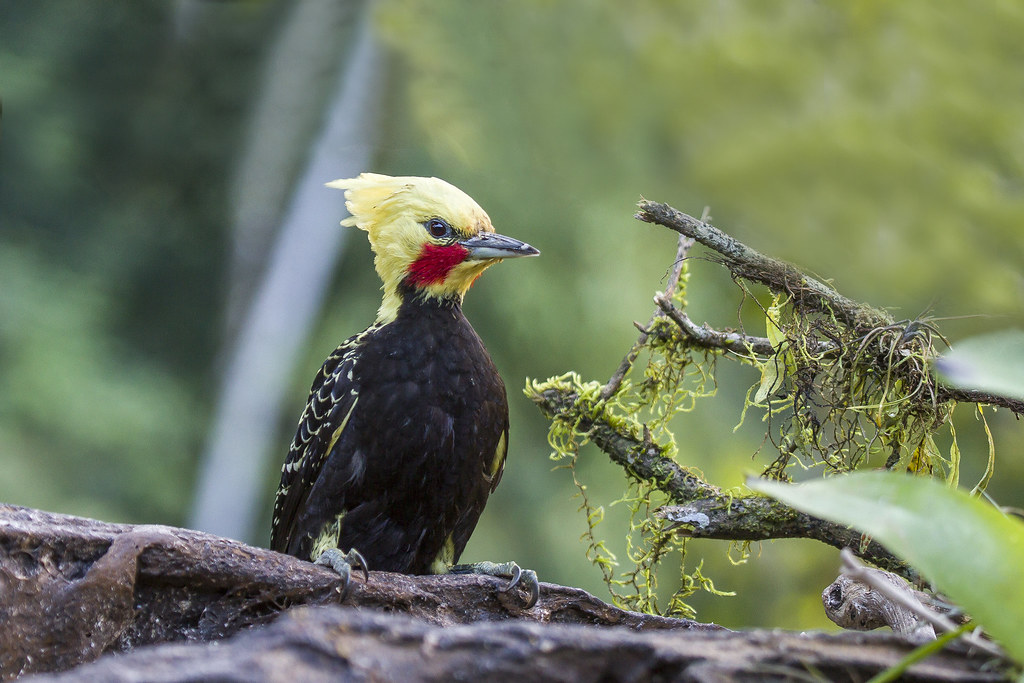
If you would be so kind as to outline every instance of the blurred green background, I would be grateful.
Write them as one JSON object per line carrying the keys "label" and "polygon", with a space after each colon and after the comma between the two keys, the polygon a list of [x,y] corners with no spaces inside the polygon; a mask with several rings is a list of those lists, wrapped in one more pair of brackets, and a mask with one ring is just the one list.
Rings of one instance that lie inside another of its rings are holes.
{"label": "blurred green background", "polygon": [[[673,233],[631,219],[641,195],[698,215],[709,205],[716,224],[753,247],[831,279],[844,294],[891,309],[897,318],[935,315],[950,339],[1024,324],[1024,7],[1011,1],[983,3],[776,1],[765,2],[392,0],[376,3],[309,1],[0,0],[0,501],[114,521],[188,525],[228,373],[277,249],[289,239],[280,228],[305,197],[337,203],[314,219],[331,234],[344,214],[337,191],[315,188],[342,173],[328,170],[304,196],[329,118],[354,97],[338,96],[346,83],[375,107],[367,123],[325,153],[350,162],[365,153],[369,171],[443,177],[464,189],[488,210],[497,229],[541,248],[542,258],[496,266],[473,289],[464,307],[494,356],[509,388],[513,428],[507,472],[463,558],[515,559],[548,580],[607,594],[577,539],[585,527],[568,473],[552,470],[544,420],[520,392],[526,377],[544,378],[573,369],[604,382],[635,338],[632,320],[646,320],[675,250]],[[297,352],[263,360],[252,371],[278,370],[286,377],[276,413],[228,419],[223,434],[269,433],[266,452],[235,453],[260,486],[241,537],[265,546],[279,467],[315,370],[336,344],[372,321],[380,293],[363,234],[345,232],[342,243],[305,244],[336,259],[323,286],[309,286],[313,325],[287,324]],[[811,542],[762,543],[746,565],[732,566],[724,543],[692,543],[688,559],[737,598],[695,597],[700,618],[733,626],[828,627],[817,596],[837,571],[837,552]],[[723,486],[735,486],[768,461],[752,457],[764,434],[755,418],[734,434],[745,389],[759,380],[755,370],[719,363],[719,394],[679,421],[680,458]],[[719,327],[736,325],[741,296],[722,268],[700,257],[691,262],[690,315]],[[1022,426],[1004,411],[990,417],[999,456],[992,493],[1001,504],[1024,506]],[[598,450],[587,450],[579,469],[595,502],[609,504],[620,496],[623,478]],[[980,477],[987,451],[984,432],[968,407],[958,412],[965,485]],[[229,510],[240,484],[232,474],[206,483]],[[376,62],[361,74],[355,46],[376,40]],[[617,539],[625,530],[613,506],[603,533]],[[305,270],[285,271],[301,286]]]}

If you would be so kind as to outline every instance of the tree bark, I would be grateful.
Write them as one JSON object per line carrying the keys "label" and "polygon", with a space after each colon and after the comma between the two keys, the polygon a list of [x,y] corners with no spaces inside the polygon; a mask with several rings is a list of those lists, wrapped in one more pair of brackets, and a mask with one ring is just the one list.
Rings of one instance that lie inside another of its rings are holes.
{"label": "tree bark", "polygon": [[[316,681],[361,680],[422,681],[470,680],[571,681],[630,681],[677,680],[698,682],[811,680],[860,681],[898,662],[912,649],[903,638],[884,633],[804,634],[776,631],[746,633],[717,630],[637,632],[629,629],[561,624],[555,625],[516,620],[441,627],[403,615],[329,607],[305,607],[292,610],[269,627],[248,631],[222,643],[176,644],[140,650],[122,657],[109,657],[47,680],[93,682],[170,681]],[[998,670],[984,670],[982,660],[947,651],[914,666],[900,679],[908,681],[1004,681]]]}
{"label": "tree bark", "polygon": [[[527,680],[782,680],[816,671],[832,680],[860,680],[896,664],[914,645],[893,634],[800,634],[781,632],[732,632],[712,624],[633,613],[608,605],[582,590],[543,583],[539,605],[526,611],[523,594],[502,593],[503,581],[483,576],[409,576],[371,571],[368,584],[356,578],[344,596],[334,571],[277,553],[195,531],[153,525],[116,525],[0,504],[0,677],[6,679],[32,672],[65,672],[52,680],[113,681],[258,680],[412,680],[520,678]],[[905,680],[994,681],[1006,678],[983,657],[961,649],[947,651],[912,667]]]}

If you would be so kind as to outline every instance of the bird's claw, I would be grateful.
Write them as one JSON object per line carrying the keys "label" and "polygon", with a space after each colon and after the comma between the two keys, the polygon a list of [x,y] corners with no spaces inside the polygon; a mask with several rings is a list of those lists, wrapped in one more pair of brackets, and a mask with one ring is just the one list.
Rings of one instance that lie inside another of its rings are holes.
{"label": "bird's claw", "polygon": [[513,575],[508,584],[500,591],[505,592],[510,591],[521,583],[524,589],[528,590],[529,596],[524,609],[530,609],[539,601],[539,581],[535,570],[522,569],[514,563],[511,563],[513,568]]}
{"label": "bird's claw", "polygon": [[342,598],[344,598],[349,586],[353,567],[360,569],[364,576],[364,583],[369,581],[368,567],[365,559],[357,549],[353,548],[344,554],[339,548],[328,548],[315,560],[315,564],[330,567],[339,574],[342,584]]}
{"label": "bird's claw", "polygon": [[539,581],[535,571],[521,568],[514,562],[497,563],[485,561],[471,564],[455,565],[449,569],[450,573],[459,574],[478,574],[510,579],[508,583],[499,590],[504,593],[510,591],[520,585],[530,594],[524,608],[529,610],[539,601]]}
{"label": "bird's claw", "polygon": [[512,571],[510,581],[502,590],[502,592],[507,592],[515,587],[519,582],[522,576],[522,570],[516,563],[510,563]]}

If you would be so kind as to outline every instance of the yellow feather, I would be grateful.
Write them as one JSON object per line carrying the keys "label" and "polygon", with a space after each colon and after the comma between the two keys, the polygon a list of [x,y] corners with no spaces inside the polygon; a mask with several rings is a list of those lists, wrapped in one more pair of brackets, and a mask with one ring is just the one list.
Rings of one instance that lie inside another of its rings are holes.
{"label": "yellow feather", "polygon": [[507,432],[502,432],[494,454],[492,460],[489,473],[484,474],[487,481],[492,484],[492,492],[496,485],[494,482],[500,471],[502,470],[507,453]]}
{"label": "yellow feather", "polygon": [[439,575],[447,574],[455,560],[455,552],[454,541],[451,535],[449,535],[444,545],[430,566],[430,574]]}
{"label": "yellow feather", "polygon": [[313,539],[309,560],[315,562],[328,548],[337,548],[339,535],[340,535],[344,517],[346,513],[343,511],[336,515],[333,521],[328,522],[323,525],[317,537]]}

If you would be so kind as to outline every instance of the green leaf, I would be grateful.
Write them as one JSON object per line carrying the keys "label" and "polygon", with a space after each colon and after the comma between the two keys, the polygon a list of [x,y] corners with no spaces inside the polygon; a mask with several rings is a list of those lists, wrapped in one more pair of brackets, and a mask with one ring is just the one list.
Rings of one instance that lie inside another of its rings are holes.
{"label": "green leaf", "polygon": [[780,295],[774,295],[772,303],[766,313],[766,335],[772,346],[776,351],[780,350],[783,344],[787,339],[785,333],[781,328],[779,324],[782,314],[782,299]]}
{"label": "green leaf", "polygon": [[936,361],[936,368],[949,384],[957,388],[982,391],[1010,398],[1024,399],[1024,330],[1007,330],[971,338],[957,343],[955,347]]}
{"label": "green leaf", "polygon": [[770,397],[773,392],[781,386],[782,379],[785,375],[780,375],[779,369],[780,361],[778,356],[773,356],[765,361],[761,368],[761,378],[759,386],[754,398],[754,403],[758,404],[762,404]]}
{"label": "green leaf", "polygon": [[957,490],[952,490],[933,480],[878,472],[864,472],[795,485],[757,479],[748,483],[751,489],[771,496],[800,510],[827,520],[848,525],[868,534],[913,566],[971,615],[1019,661],[1024,661],[1024,582],[1020,573],[1024,563],[1024,524],[1004,514],[994,507]]}
{"label": "green leaf", "polygon": [[754,398],[754,403],[762,404],[779,388],[787,375],[791,370],[792,363],[788,349],[788,339],[778,323],[781,318],[782,308],[781,296],[776,295],[766,313],[766,335],[775,351],[775,355],[765,361],[761,367],[761,378],[759,386]]}

